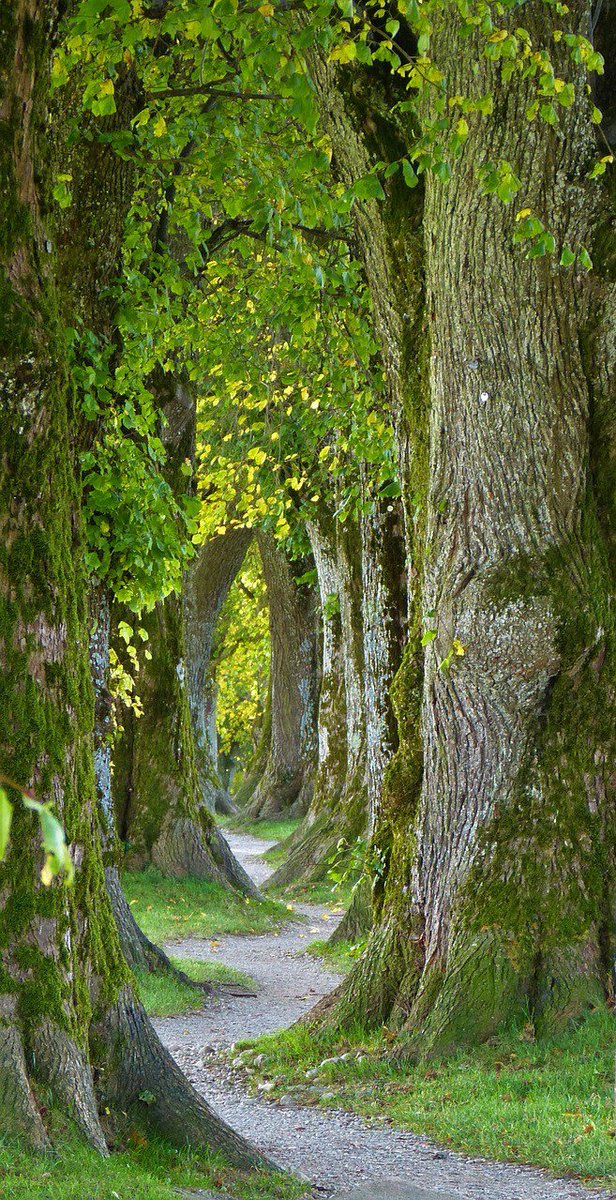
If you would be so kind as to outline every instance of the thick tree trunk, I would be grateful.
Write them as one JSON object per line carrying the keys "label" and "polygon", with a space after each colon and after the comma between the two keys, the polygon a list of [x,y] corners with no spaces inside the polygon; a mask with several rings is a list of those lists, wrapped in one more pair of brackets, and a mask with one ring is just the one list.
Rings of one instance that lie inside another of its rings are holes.
{"label": "thick tree trunk", "polygon": [[306,883],[324,877],[341,838],[350,845],[365,834],[367,826],[365,716],[362,679],[363,653],[361,602],[361,560],[358,528],[350,521],[344,525],[324,515],[319,521],[311,522],[308,529],[318,576],[322,625],[322,662],[318,720],[319,757],[313,797],[306,818],[290,840],[288,857],[271,878],[270,885],[275,887],[298,882]]}
{"label": "thick tree trunk", "polygon": [[140,928],[134,918],[123,891],[118,870],[119,851],[112,794],[111,765],[112,737],[112,702],[108,687],[111,615],[111,599],[106,588],[100,585],[92,594],[90,622],[89,658],[94,694],[94,771],[97,797],[100,814],[100,832],[107,889],[117,928],[122,952],[131,970],[145,971],[162,970],[175,974],[183,974],[176,971],[164,951],[149,940]]}
{"label": "thick tree trunk", "polygon": [[[121,952],[105,887],[94,779],[93,748],[94,701],[88,661],[88,620],[80,476],[73,435],[79,423],[66,363],[64,330],[57,323],[70,282],[53,255],[52,229],[39,192],[40,181],[52,177],[46,89],[50,76],[48,34],[56,9],[18,0],[1,8],[0,25],[3,49],[0,83],[0,167],[5,185],[1,199],[0,285],[3,303],[0,343],[0,770],[33,789],[39,800],[52,802],[65,827],[77,876],[71,888],[58,878],[45,888],[40,879],[42,856],[37,818],[16,796],[12,836],[6,860],[0,866],[0,1122],[4,1137],[17,1136],[38,1149],[48,1147],[47,1114],[55,1108],[72,1117],[84,1138],[103,1153],[107,1150],[102,1120],[112,1127],[131,1117],[178,1142],[220,1148],[243,1164],[261,1161],[257,1151],[227,1128],[190,1086],[159,1042],[135,994]],[[87,212],[98,214],[93,230],[102,243],[99,264],[117,244],[124,211],[114,214],[119,228],[101,225],[105,210],[86,197],[81,205],[84,254],[75,253],[73,265],[87,270],[91,249]],[[74,161],[74,181],[79,186],[79,162]],[[97,164],[104,177],[105,150]],[[100,176],[90,176],[99,195]],[[151,1105],[139,1098],[151,1091]]]}
{"label": "thick tree trunk", "polygon": [[171,595],[141,620],[149,635],[148,644],[152,657],[140,667],[139,689],[143,712],[132,720],[130,786],[128,794],[117,797],[117,818],[120,835],[126,847],[125,861],[129,867],[140,869],[150,862],[167,875],[179,877],[190,875],[233,887],[247,895],[258,896],[257,889],[234,857],[203,801],[195,756],[195,749],[187,695],[182,600]]}
{"label": "thick tree trunk", "polygon": [[[605,481],[615,433],[608,407],[615,352],[606,332],[615,301],[600,273],[588,282],[551,259],[527,260],[511,244],[511,211],[492,197],[477,196],[476,163],[509,160],[558,245],[589,244],[596,226],[600,191],[586,177],[596,153],[582,73],[554,47],[551,11],[537,4],[524,17],[534,42],[559,55],[558,74],[576,83],[575,104],[561,110],[557,127],[527,121],[532,84],[516,75],[504,85],[473,39],[460,38],[458,12],[448,6],[434,36],[432,52],[452,95],[493,92],[495,117],[475,124],[449,188],[428,176],[425,220],[431,342],[430,468],[422,610],[434,615],[435,640],[426,648],[423,684],[416,654],[408,654],[400,679],[398,700],[403,720],[422,709],[423,746],[406,726],[406,800],[391,824],[392,854],[381,917],[363,960],[347,982],[335,1016],[396,1022],[423,1051],[485,1038],[502,1022],[529,1009],[538,1028],[550,1028],[606,996],[613,956],[614,868],[614,643],[608,527],[613,531],[614,494]],[[577,5],[570,20],[586,33],[588,13]],[[456,638],[467,650],[443,666]]]}
{"label": "thick tree trunk", "polygon": [[247,808],[249,815],[256,819],[283,815],[305,814],[310,802],[316,761],[316,711],[317,695],[316,644],[316,615],[314,597],[311,591],[295,583],[290,562],[270,534],[260,534],[258,540],[267,592],[271,649],[270,664],[271,694],[271,735],[269,757],[263,774]]}
{"label": "thick tree trunk", "polygon": [[194,736],[198,775],[204,802],[212,813],[216,810],[228,811],[228,797],[217,772],[217,746],[215,712],[215,686],[210,670],[215,626],[227,595],[241,567],[253,537],[252,530],[236,529],[211,539],[201,547],[198,556],[186,574],[183,594],[185,630],[187,691]]}

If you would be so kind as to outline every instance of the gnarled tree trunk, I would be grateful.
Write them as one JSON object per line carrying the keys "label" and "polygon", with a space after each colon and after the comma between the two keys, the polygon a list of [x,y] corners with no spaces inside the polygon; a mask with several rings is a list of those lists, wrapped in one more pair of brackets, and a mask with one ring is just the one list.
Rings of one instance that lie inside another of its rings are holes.
{"label": "gnarled tree trunk", "polygon": [[[422,611],[432,614],[437,636],[426,649],[424,681],[415,655],[407,656],[399,684],[402,721],[421,706],[422,740],[406,729],[408,822],[392,821],[392,857],[380,919],[363,960],[346,984],[335,1017],[382,1019],[401,1025],[413,1044],[426,1051],[488,1037],[501,1022],[530,1009],[537,1028],[550,1028],[606,996],[613,957],[614,867],[614,695],[613,566],[608,537],[613,536],[614,492],[605,485],[614,451],[613,396],[614,349],[606,330],[614,312],[614,293],[599,259],[591,282],[549,257],[529,260],[511,245],[512,213],[495,198],[477,196],[477,162],[508,160],[526,186],[527,205],[539,212],[559,245],[589,244],[600,222],[600,190],[586,178],[596,152],[582,72],[554,46],[552,10],[533,4],[524,18],[534,43],[558,57],[558,74],[576,84],[575,102],[560,112],[557,126],[529,124],[526,114],[534,85],[515,75],[505,84],[483,56],[477,39],[460,37],[458,11],[447,5],[430,48],[452,94],[493,93],[495,117],[475,123],[449,188],[428,176],[425,213],[428,308],[431,318],[429,482]],[[578,4],[569,18],[575,31],[587,32],[588,9]],[[467,649],[443,666],[456,640]],[[415,848],[411,855],[400,849],[403,838]]]}
{"label": "gnarled tree trunk", "polygon": [[187,692],[182,600],[175,596],[170,596],[141,620],[149,636],[150,659],[141,665],[139,677],[139,692],[143,711],[141,715],[129,714],[130,766],[128,791],[116,797],[118,831],[126,849],[125,861],[129,867],[141,868],[150,862],[167,875],[179,877],[189,875],[232,886],[246,895],[258,896],[257,889],[234,857],[202,799]]}
{"label": "gnarled tree trunk", "polygon": [[[392,684],[400,665],[406,631],[406,567],[403,513],[400,501],[370,495],[370,485],[363,470],[363,510],[360,518],[362,577],[363,684],[366,733],[366,780],[369,833],[371,838],[381,817],[381,802],[388,765],[398,748],[398,728],[391,696]],[[375,842],[368,855],[363,873],[355,888],[350,907],[330,940],[334,942],[356,938],[368,932],[372,923],[372,890],[380,885],[384,864]]]}
{"label": "gnarled tree trunk", "polygon": [[248,814],[255,819],[305,813],[310,803],[316,760],[316,711],[317,695],[316,646],[316,615],[314,598],[310,590],[295,583],[290,562],[271,535],[263,533],[257,537],[267,591],[271,650],[270,661],[271,696],[271,731],[269,755],[263,774],[247,807]]}
{"label": "gnarled tree trunk", "polygon": [[[77,874],[72,888],[58,878],[45,888],[40,879],[42,856],[37,818],[15,797],[14,823],[8,855],[0,867],[0,1121],[4,1137],[17,1136],[38,1149],[49,1146],[46,1119],[50,1108],[69,1114],[88,1143],[106,1153],[106,1127],[136,1119],[179,1143],[219,1148],[243,1164],[261,1161],[258,1153],[219,1119],[191,1087],[158,1040],[138,1000],[121,953],[105,885],[94,780],[93,749],[94,705],[88,658],[88,620],[81,490],[75,435],[79,422],[65,356],[65,337],[57,317],[79,282],[56,258],[41,182],[53,177],[46,91],[50,77],[49,27],[57,12],[51,3],[42,10],[28,0],[4,3],[0,15],[3,50],[0,80],[0,167],[5,185],[1,199],[0,286],[3,301],[0,344],[0,770],[33,789],[39,801],[52,801],[64,824]],[[85,250],[70,257],[73,270],[88,272],[91,260],[103,273],[82,279],[85,294],[99,295],[117,256],[123,216],[121,207],[108,226],[100,199],[100,177],[105,178],[108,149],[97,155],[89,146],[87,156],[92,193],[84,192],[78,155],[72,160],[77,210],[71,217]],[[92,252],[92,240],[100,242],[100,254]],[[149,1091],[151,1104],[139,1099]]]}

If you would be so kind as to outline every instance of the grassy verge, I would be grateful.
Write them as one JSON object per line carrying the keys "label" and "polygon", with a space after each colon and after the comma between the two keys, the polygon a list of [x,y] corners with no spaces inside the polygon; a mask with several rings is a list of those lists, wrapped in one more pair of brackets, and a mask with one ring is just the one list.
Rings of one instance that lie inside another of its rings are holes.
{"label": "grassy verge", "polygon": [[[204,994],[173,976],[162,972],[137,972],[140,996],[148,1015],[158,1017],[178,1015],[199,1009],[206,998]],[[253,982],[250,977],[242,972],[218,962],[181,958],[171,958],[172,963],[181,970],[194,982],[237,983],[247,987],[251,986]]]}
{"label": "grassy verge", "polygon": [[254,821],[245,820],[240,816],[232,817],[218,818],[218,822],[223,828],[232,832],[242,833],[265,840],[281,842],[295,832],[301,822],[300,818],[288,819],[278,819]]}
{"label": "grassy verge", "polygon": [[332,945],[328,941],[316,939],[306,947],[306,952],[314,957],[322,958],[325,964],[335,971],[343,975],[349,972],[357,959],[358,947],[349,941],[341,941]]}
{"label": "grassy verge", "polygon": [[105,1160],[97,1153],[69,1143],[60,1146],[58,1152],[47,1156],[32,1156],[0,1144],[0,1197],[4,1200],[134,1200],[178,1200],[178,1189],[215,1189],[241,1200],[294,1200],[306,1194],[304,1185],[284,1177],[255,1173],[247,1177],[231,1170],[212,1157],[193,1155],[187,1151],[175,1151],[167,1146],[154,1143],[143,1144],[136,1133],[134,1146]]}
{"label": "grassy verge", "polygon": [[151,940],[158,944],[191,936],[203,938],[210,938],[222,933],[263,933],[277,928],[290,918],[288,908],[275,900],[255,901],[235,895],[215,884],[192,878],[186,878],[180,881],[164,877],[156,869],[150,868],[142,872],[125,872],[122,879],[126,896],[136,921]]}
{"label": "grassy verge", "polygon": [[302,903],[309,903],[329,906],[333,909],[339,910],[347,908],[351,901],[353,884],[335,885],[328,879],[304,886],[291,883],[283,888],[272,889],[268,892],[270,896],[286,900],[290,899]]}
{"label": "grassy verge", "polygon": [[[261,1039],[242,1055],[254,1086],[263,1078],[275,1081],[273,1096],[291,1093],[300,1103],[334,1105],[428,1135],[454,1149],[495,1159],[529,1163],[612,1187],[616,1186],[616,1133],[612,1091],[615,1034],[613,1017],[606,1009],[590,1014],[583,1023],[555,1038],[533,1041],[531,1028],[515,1029],[472,1051],[461,1051],[449,1059],[416,1066],[394,1064],[388,1056],[394,1036],[386,1032],[369,1036],[359,1031],[343,1040],[335,1031],[325,1033],[299,1027]],[[265,1056],[256,1071],[250,1064],[256,1054]]]}

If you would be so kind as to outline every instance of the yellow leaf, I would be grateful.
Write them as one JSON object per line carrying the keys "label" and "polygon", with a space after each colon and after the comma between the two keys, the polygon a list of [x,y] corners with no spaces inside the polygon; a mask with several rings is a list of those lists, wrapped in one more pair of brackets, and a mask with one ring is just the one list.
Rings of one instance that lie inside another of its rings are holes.
{"label": "yellow leaf", "polygon": [[258,11],[265,17],[270,17],[274,15],[274,6],[268,3],[265,3],[259,7]]}
{"label": "yellow leaf", "polygon": [[518,211],[514,220],[518,221],[523,219],[531,215],[531,209],[525,208]]}
{"label": "yellow leaf", "polygon": [[41,880],[44,886],[48,887],[51,883],[53,879],[53,872],[51,866],[51,856],[46,856],[44,865],[41,871]]}
{"label": "yellow leaf", "polygon": [[101,95],[114,95],[114,82],[110,79],[106,79],[101,83],[99,91]]}
{"label": "yellow leaf", "polygon": [[454,639],[452,645],[453,648],[457,656],[464,656],[466,650],[468,646],[461,643],[458,639]]}
{"label": "yellow leaf", "polygon": [[158,138],[163,136],[167,129],[165,118],[161,115],[159,115],[154,123],[153,128],[154,136]]}

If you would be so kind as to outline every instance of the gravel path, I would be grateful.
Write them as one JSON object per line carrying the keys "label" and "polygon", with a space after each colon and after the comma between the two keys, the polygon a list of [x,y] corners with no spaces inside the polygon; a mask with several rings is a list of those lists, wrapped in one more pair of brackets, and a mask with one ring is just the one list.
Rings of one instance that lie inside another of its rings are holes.
{"label": "gravel path", "polygon": [[[253,936],[220,936],[218,949],[208,941],[190,938],[164,947],[178,957],[213,959],[248,972],[256,982],[256,997],[222,997],[198,1013],[155,1021],[159,1034],[194,1084],[221,1115],[278,1163],[310,1180],[315,1197],[334,1197],[338,1200],[616,1200],[615,1195],[588,1189],[573,1182],[557,1180],[535,1169],[471,1158],[440,1148],[420,1135],[367,1123],[350,1113],[298,1105],[289,1097],[281,1104],[247,1095],[216,1052],[240,1039],[287,1027],[334,987],[339,977],[304,952],[307,942],[330,932],[341,915],[324,906],[296,905],[305,922],[292,921],[276,934]],[[227,837],[234,852],[258,884],[271,872],[260,856],[273,844],[237,834]]]}

